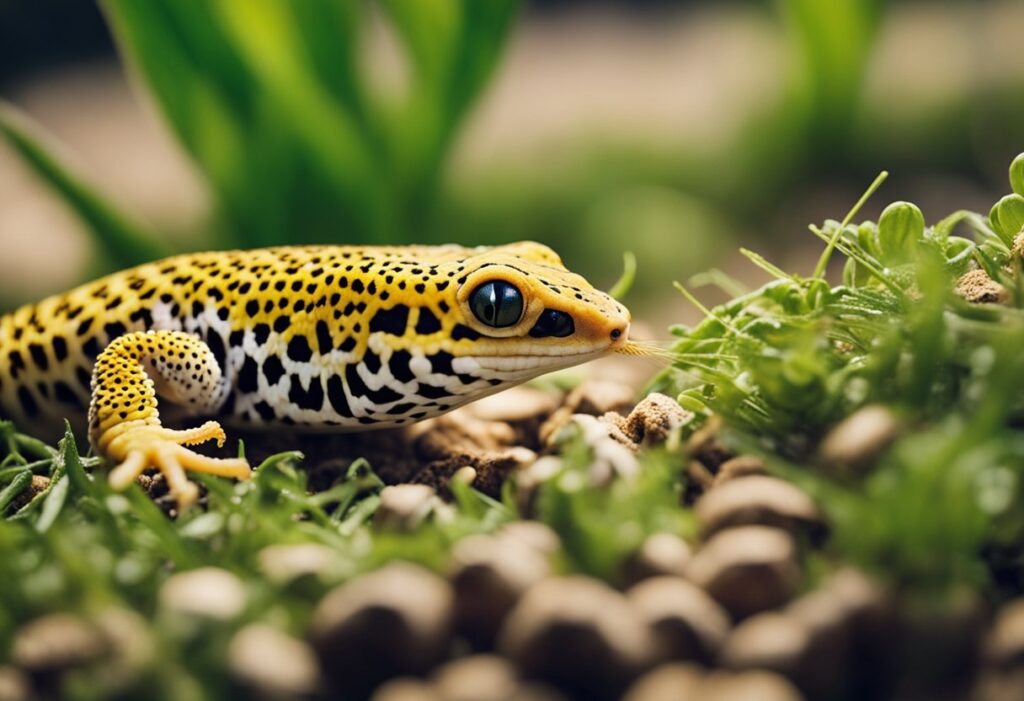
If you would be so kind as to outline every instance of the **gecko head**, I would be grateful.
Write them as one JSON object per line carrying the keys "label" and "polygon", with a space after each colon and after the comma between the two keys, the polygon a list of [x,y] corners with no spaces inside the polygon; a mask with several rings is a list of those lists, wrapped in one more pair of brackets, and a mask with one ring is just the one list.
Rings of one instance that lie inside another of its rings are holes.
{"label": "gecko head", "polygon": [[470,356],[484,369],[503,379],[514,381],[583,362],[627,346],[631,318],[627,309],[604,292],[594,289],[585,278],[566,269],[557,254],[548,247],[531,241],[487,248],[461,261],[463,268],[455,294],[455,309],[460,325],[467,329],[462,342],[453,335],[451,352],[457,356]]}

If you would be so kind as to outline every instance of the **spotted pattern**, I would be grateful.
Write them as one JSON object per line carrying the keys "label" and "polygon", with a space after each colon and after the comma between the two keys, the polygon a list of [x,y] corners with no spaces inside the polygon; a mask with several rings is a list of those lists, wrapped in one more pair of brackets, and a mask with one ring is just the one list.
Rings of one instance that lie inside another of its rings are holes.
{"label": "spotted pattern", "polygon": [[[552,369],[583,362],[625,341],[629,312],[563,266],[554,251],[528,242],[493,248],[433,247],[294,247],[184,255],[118,273],[0,317],[0,414],[49,434],[67,416],[81,426],[91,401],[106,422],[148,411],[149,399],[132,408],[147,378],[153,378],[156,393],[188,414],[220,416],[242,422],[350,429],[400,425],[431,416]],[[472,316],[465,301],[471,288],[493,278],[507,279],[521,288],[528,304],[521,325],[493,331]],[[552,310],[572,319],[571,335],[545,335],[530,330]],[[125,356],[97,374],[95,391],[91,383],[97,360],[115,352]],[[136,394],[114,399],[119,382]],[[144,376],[125,369],[142,362]],[[150,332],[179,332],[172,337]]]}

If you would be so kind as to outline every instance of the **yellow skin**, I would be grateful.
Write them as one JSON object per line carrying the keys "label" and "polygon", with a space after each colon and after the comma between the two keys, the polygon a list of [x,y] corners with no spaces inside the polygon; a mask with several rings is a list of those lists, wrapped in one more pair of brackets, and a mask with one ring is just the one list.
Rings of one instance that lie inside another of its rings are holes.
{"label": "yellow skin", "polygon": [[[97,454],[114,464],[109,480],[122,489],[149,468],[161,471],[182,507],[195,499],[198,488],[184,476],[189,469],[246,479],[251,471],[245,460],[209,458],[184,447],[212,440],[223,445],[225,433],[213,419],[191,430],[174,430],[161,425],[156,396],[188,416],[216,417],[244,423],[351,431],[402,425],[438,414],[553,370],[582,363],[611,351],[628,351],[629,313],[624,307],[565,268],[551,248],[526,241],[494,248],[313,246],[189,254],[123,271],[0,317],[0,414],[35,432],[50,435],[65,416],[81,427],[88,406],[89,439]],[[522,309],[504,302],[505,326],[495,327],[480,315],[493,314],[499,305],[478,305],[483,291],[510,290],[517,291]]]}

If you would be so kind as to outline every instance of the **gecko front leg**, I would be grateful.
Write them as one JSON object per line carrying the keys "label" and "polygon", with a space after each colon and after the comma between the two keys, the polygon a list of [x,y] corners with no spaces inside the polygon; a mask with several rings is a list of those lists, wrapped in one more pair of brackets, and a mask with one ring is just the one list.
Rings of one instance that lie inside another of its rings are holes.
{"label": "gecko front leg", "polygon": [[225,440],[224,431],[216,421],[209,421],[194,429],[174,430],[161,426],[157,404],[157,391],[166,400],[191,407],[198,413],[215,413],[225,399],[221,369],[209,347],[197,337],[177,331],[151,331],[127,334],[112,341],[98,357],[93,372],[91,402],[89,412],[89,439],[97,454],[116,465],[108,476],[114,489],[124,489],[146,470],[155,468],[163,474],[181,509],[197,499],[199,488],[185,476],[188,470],[242,479],[250,478],[251,468],[245,459],[221,459],[204,456],[185,447],[213,440],[221,447]]}

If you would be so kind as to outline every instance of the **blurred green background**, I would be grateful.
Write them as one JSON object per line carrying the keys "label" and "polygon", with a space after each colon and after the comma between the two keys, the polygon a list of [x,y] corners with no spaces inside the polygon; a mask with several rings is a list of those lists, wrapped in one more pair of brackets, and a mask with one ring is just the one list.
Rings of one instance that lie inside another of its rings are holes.
{"label": "blurred green background", "polygon": [[929,221],[961,207],[985,209],[1005,184],[1005,164],[1024,147],[1024,3],[1016,1],[769,0],[684,2],[536,2],[452,0],[304,0],[103,0],[8,0],[0,3],[0,94],[4,99],[0,153],[0,310],[65,288],[91,276],[176,251],[285,243],[334,242],[487,244],[520,239],[538,239],[555,247],[570,266],[605,287],[617,277],[624,249],[636,252],[641,276],[629,301],[635,312],[660,322],[680,316],[669,282],[718,266],[743,279],[758,276],[734,251],[750,242],[785,266],[811,270],[818,249],[805,224],[842,214],[882,168],[894,174],[862,215],[873,216],[890,200],[920,202]]}

